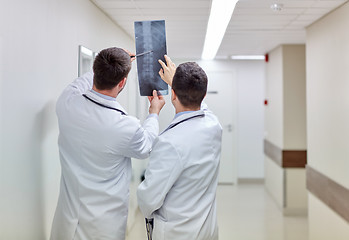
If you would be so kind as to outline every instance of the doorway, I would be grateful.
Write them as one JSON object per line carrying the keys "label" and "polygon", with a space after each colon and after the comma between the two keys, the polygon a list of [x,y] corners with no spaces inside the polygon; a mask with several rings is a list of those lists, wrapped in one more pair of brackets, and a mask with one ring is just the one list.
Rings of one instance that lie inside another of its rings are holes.
{"label": "doorway", "polygon": [[219,176],[219,184],[237,184],[237,96],[236,75],[232,72],[207,71],[208,79],[208,90],[204,101],[212,112],[217,116],[223,128],[222,145],[220,165]]}

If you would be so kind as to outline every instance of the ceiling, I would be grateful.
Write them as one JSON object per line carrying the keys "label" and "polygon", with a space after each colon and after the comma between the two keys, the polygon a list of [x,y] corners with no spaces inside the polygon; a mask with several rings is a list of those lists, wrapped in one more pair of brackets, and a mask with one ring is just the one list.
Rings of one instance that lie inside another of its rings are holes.
{"label": "ceiling", "polygon": [[[298,44],[305,43],[306,27],[331,11],[349,0],[240,0],[237,4],[216,57],[219,58],[227,58],[232,55],[264,55],[274,48],[281,44]],[[95,0],[91,0],[128,34],[134,39],[134,21],[153,20],[166,20],[166,31],[168,55],[174,58],[200,58],[202,53],[211,4],[211,0]],[[282,11],[273,11],[270,6],[274,3],[283,4]]]}

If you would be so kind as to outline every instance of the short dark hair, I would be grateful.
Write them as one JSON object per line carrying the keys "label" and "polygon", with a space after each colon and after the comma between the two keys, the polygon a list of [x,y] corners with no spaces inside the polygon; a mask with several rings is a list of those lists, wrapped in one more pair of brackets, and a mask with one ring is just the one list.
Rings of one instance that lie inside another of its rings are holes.
{"label": "short dark hair", "polygon": [[198,64],[194,62],[187,62],[179,65],[176,70],[172,83],[172,88],[176,94],[181,104],[186,107],[200,107],[202,101],[206,94],[207,88],[208,79],[206,74],[202,68]]}
{"label": "short dark hair", "polygon": [[127,77],[130,71],[131,67],[131,62],[130,55],[124,50],[120,48],[112,47],[113,48],[108,48],[101,51],[96,57],[94,61],[93,67],[94,77],[93,81],[97,89],[102,90],[109,90],[115,87],[123,78]]}

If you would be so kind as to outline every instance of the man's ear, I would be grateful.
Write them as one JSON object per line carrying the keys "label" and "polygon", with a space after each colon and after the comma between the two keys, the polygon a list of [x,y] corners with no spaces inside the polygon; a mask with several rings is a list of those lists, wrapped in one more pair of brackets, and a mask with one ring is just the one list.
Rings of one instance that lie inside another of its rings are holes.
{"label": "man's ear", "polygon": [[173,89],[171,89],[171,100],[173,101],[177,99],[176,93],[175,93]]}
{"label": "man's ear", "polygon": [[120,89],[124,88],[124,87],[126,83],[127,78],[126,77],[120,81],[118,85],[118,86]]}

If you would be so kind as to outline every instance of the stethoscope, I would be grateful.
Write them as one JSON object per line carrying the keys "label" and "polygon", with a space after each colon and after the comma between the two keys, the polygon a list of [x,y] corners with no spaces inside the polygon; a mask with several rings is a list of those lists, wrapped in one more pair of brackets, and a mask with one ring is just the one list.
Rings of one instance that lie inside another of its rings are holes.
{"label": "stethoscope", "polygon": [[120,110],[116,108],[111,107],[100,103],[90,98],[85,94],[82,94],[82,96],[83,96],[87,99],[96,104],[102,107],[114,110],[119,112],[123,115],[127,115],[126,113],[121,110]]}
{"label": "stethoscope", "polygon": [[195,118],[200,118],[205,116],[205,115],[203,112],[202,114],[196,115],[182,120],[178,122],[173,124],[174,125],[171,125],[160,134],[161,135],[165,132],[177,126],[182,123]]}
{"label": "stethoscope", "polygon": [[[197,118],[204,117],[205,115],[203,112],[202,114],[196,115],[182,120],[172,125],[171,125],[160,134],[160,135],[169,130],[173,128],[182,123],[192,119]],[[85,98],[98,105],[102,107],[117,111],[121,113],[123,115],[128,115],[125,113],[121,110],[105,105],[98,102],[90,98],[85,94],[82,94]]]}

